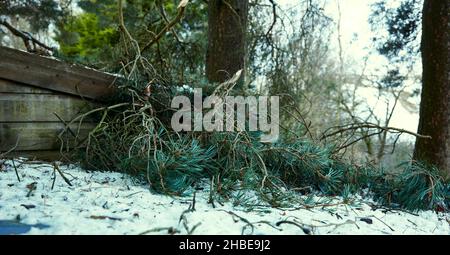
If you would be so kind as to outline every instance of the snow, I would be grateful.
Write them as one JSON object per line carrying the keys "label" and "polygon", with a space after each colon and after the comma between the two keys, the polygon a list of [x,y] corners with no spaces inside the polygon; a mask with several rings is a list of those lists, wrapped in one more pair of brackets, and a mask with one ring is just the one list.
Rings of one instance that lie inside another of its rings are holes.
{"label": "snow", "polygon": [[[333,206],[324,206],[277,209],[263,206],[250,209],[245,207],[233,206],[233,202],[215,203],[215,209],[209,202],[209,192],[207,188],[196,192],[195,205],[192,211],[193,196],[171,197],[150,192],[147,185],[125,174],[110,172],[95,172],[84,170],[74,165],[60,165],[59,169],[67,178],[72,186],[68,185],[54,168],[52,164],[41,162],[34,162],[21,158],[14,161],[21,181],[18,180],[11,160],[5,161],[0,169],[0,233],[7,232],[8,228],[1,224],[8,221],[29,226],[27,234],[178,234],[299,234],[392,234],[396,235],[407,234],[450,234],[450,214],[422,211],[417,213],[382,209],[372,209],[372,201],[365,199],[352,206],[341,203],[342,199],[334,198]],[[325,201],[320,196],[314,199]]]}

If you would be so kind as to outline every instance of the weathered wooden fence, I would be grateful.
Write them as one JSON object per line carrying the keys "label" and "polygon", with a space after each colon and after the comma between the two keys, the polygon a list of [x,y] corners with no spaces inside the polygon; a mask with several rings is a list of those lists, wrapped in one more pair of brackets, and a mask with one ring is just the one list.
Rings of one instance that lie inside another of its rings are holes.
{"label": "weathered wooden fence", "polygon": [[[114,93],[113,83],[117,77],[91,69],[66,63],[55,59],[40,56],[0,46],[0,153],[15,148],[15,154],[30,156],[50,155],[59,150],[61,143],[57,136],[65,128],[65,124],[80,114],[88,111],[94,107],[98,107],[102,99]],[[86,135],[93,127],[93,123],[85,122],[80,127],[80,136]],[[73,130],[78,130],[78,123],[69,127]],[[69,142],[74,137],[65,137],[65,142]]]}

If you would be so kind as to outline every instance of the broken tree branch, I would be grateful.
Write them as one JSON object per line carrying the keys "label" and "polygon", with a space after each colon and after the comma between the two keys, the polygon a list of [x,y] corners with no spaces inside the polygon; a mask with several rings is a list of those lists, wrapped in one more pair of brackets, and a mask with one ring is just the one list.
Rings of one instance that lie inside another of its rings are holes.
{"label": "broken tree branch", "polygon": [[0,25],[2,25],[8,29],[13,35],[18,37],[22,39],[26,48],[28,52],[35,53],[39,52],[38,51],[36,45],[40,46],[41,47],[48,51],[52,52],[55,50],[54,49],[41,42],[32,36],[29,32],[21,31],[17,29],[10,24],[4,19],[0,19]]}
{"label": "broken tree branch", "polygon": [[189,1],[185,0],[182,0],[179,5],[178,8],[178,13],[175,18],[168,23],[154,38],[154,39],[144,46],[141,51],[142,52],[154,45],[156,43],[164,36],[166,32],[170,30],[181,20],[184,15],[185,9]]}
{"label": "broken tree branch", "polygon": [[0,159],[4,157],[8,154],[15,150],[17,148],[19,141],[19,136],[16,140],[16,143],[15,144],[12,148],[5,152],[0,154]]}
{"label": "broken tree branch", "polygon": [[272,11],[273,19],[271,25],[266,33],[266,38],[270,38],[272,31],[274,28],[276,24],[277,20],[277,14],[276,10],[277,6],[274,0],[269,0],[272,6]]}

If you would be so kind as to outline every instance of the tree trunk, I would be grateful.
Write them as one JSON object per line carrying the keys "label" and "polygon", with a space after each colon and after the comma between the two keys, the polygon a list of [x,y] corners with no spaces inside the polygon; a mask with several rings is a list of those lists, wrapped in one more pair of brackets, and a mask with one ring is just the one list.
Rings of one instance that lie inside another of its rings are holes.
{"label": "tree trunk", "polygon": [[[209,0],[208,4],[209,12],[208,46],[206,64],[206,71],[207,77],[210,82],[223,82],[232,77],[239,69],[245,69],[246,43],[246,39],[248,8],[248,0]],[[243,84],[244,72],[241,76],[241,80],[240,84]]]}
{"label": "tree trunk", "polygon": [[439,168],[447,177],[450,177],[450,85],[449,81],[450,65],[450,22],[449,18],[450,14],[450,1],[446,0],[425,0],[423,11],[423,21],[422,43],[421,47],[423,66],[423,83],[420,108],[420,118],[418,132],[425,135],[430,135],[433,139],[417,139],[414,154],[415,159],[433,164]]}

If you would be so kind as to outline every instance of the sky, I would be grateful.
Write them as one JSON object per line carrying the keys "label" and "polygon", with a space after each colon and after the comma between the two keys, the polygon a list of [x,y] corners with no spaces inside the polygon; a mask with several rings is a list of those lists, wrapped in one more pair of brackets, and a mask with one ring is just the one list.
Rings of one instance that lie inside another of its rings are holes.
{"label": "sky", "polygon": [[[377,36],[372,30],[368,21],[371,11],[371,5],[378,0],[328,0],[324,10],[325,14],[333,19],[337,22],[339,19],[339,8],[341,12],[341,30],[340,34],[343,48],[343,54],[346,62],[352,63],[354,73],[360,73],[364,62],[364,57],[368,57],[368,62],[366,74],[373,75],[382,75],[385,67],[389,64],[385,58],[377,53],[372,43],[372,39]],[[410,108],[400,103],[396,108],[390,126],[409,130],[413,132],[417,131],[419,117],[418,110],[418,106],[420,101],[419,96],[410,100],[416,108],[413,112],[406,110]],[[366,101],[368,105],[373,106],[376,114],[382,117],[386,111],[385,99],[378,99],[378,89],[361,88],[357,93],[361,99]],[[277,3],[283,8],[294,5],[300,0],[278,0]],[[337,44],[338,33],[335,33],[333,41]],[[419,84],[411,84],[411,90],[421,85]],[[392,0],[389,4],[395,4],[399,2],[398,0]],[[403,139],[414,140],[414,137],[403,137]]]}

